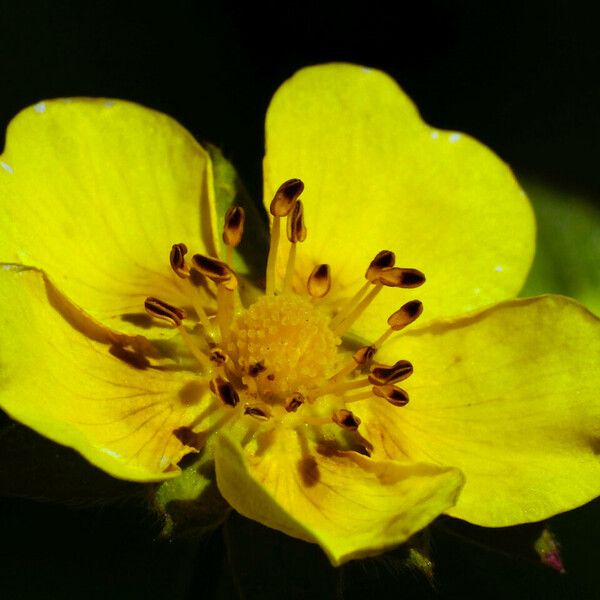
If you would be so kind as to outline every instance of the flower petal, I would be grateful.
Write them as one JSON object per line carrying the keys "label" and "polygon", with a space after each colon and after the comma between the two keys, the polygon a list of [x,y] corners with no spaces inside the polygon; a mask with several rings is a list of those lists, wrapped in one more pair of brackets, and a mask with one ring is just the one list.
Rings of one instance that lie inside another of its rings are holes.
{"label": "flower petal", "polygon": [[112,342],[113,334],[92,321],[66,300],[39,271],[31,269],[6,269],[0,270],[0,301],[4,307],[0,314],[0,406],[14,418],[53,440],[76,449],[91,462],[116,477],[141,481],[161,480],[178,474],[177,461],[192,450],[173,433],[180,427],[188,425],[206,409],[207,384],[183,373],[152,367],[133,349]]}
{"label": "flower petal", "polygon": [[462,476],[458,471],[420,463],[384,461],[376,462],[353,452],[342,452],[317,445],[300,438],[295,431],[277,427],[244,449],[223,434],[217,442],[215,456],[218,486],[221,492],[235,510],[245,516],[292,536],[320,544],[334,566],[355,558],[371,555],[403,542],[453,504],[462,484]]}
{"label": "flower petal", "polygon": [[45,270],[56,285],[79,306],[84,306],[90,315],[122,331],[136,331],[145,296],[155,295],[177,304],[183,297],[179,290],[180,282],[169,269],[169,253],[173,243],[186,242],[194,252],[216,252],[216,219],[211,164],[207,154],[184,128],[167,116],[130,102],[96,99],[64,99],[42,102],[21,112],[8,126],[6,150],[1,158],[0,181],[0,201],[4,217],[0,242],[0,261],[30,265]]}
{"label": "flower petal", "polygon": [[[269,108],[266,124],[265,201],[268,205],[279,183],[296,176],[305,182],[304,202],[308,236],[300,249],[297,263],[305,281],[315,264],[330,263],[335,285],[332,294],[355,292],[370,261],[381,249],[396,251],[399,266],[419,268],[429,279],[418,295],[427,308],[422,320],[453,316],[516,295],[522,285],[534,254],[534,221],[530,205],[508,167],[487,148],[466,135],[432,129],[422,122],[416,109],[393,80],[381,72],[349,64],[329,64],[300,70],[277,91]],[[388,315],[399,306],[395,290],[385,290],[353,330],[368,339],[383,326],[378,315]]]}
{"label": "flower petal", "polygon": [[448,513],[483,526],[504,526],[540,520],[583,504],[600,494],[600,321],[572,300],[557,295],[537,298],[507,302],[450,324],[439,324],[398,338],[382,350],[382,359],[401,356],[409,358],[414,365],[414,374],[405,384],[411,398],[409,405],[400,409],[389,408],[377,399],[354,410],[363,420],[363,433],[375,446],[374,457],[405,457],[455,466],[465,472],[466,484],[457,504]]}

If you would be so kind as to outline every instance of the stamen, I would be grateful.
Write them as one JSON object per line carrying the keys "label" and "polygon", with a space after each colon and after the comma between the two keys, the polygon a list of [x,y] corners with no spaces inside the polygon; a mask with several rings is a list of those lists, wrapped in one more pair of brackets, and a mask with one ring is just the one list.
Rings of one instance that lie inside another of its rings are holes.
{"label": "stamen", "polygon": [[265,405],[254,405],[246,404],[244,407],[244,414],[252,417],[260,421],[267,421],[270,419],[271,415],[269,408]]}
{"label": "stamen", "polygon": [[329,378],[330,383],[335,383],[350,374],[353,370],[371,360],[375,354],[377,349],[373,346],[365,346],[356,351],[351,360],[339,371],[333,376]]}
{"label": "stamen", "polygon": [[239,395],[232,384],[221,377],[218,377],[211,380],[209,385],[211,390],[222,403],[233,408],[239,403]]}
{"label": "stamen", "polygon": [[270,206],[270,212],[273,217],[271,232],[271,237],[266,272],[266,295],[274,295],[277,256],[280,238],[280,218],[290,214],[298,198],[304,190],[304,185],[302,181],[298,179],[290,179],[282,184],[275,194]]}
{"label": "stamen", "polygon": [[417,300],[413,300],[406,303],[389,317],[387,321],[389,328],[373,345],[377,348],[380,348],[395,331],[400,331],[413,322],[423,313],[423,305],[421,301]]}
{"label": "stamen", "polygon": [[304,397],[301,393],[297,392],[289,397],[286,401],[285,408],[287,412],[296,412],[301,405],[306,401]]}
{"label": "stamen", "polygon": [[233,257],[233,248],[237,247],[241,242],[243,235],[245,219],[245,213],[243,208],[238,206],[232,206],[226,212],[224,220],[223,241],[227,247],[227,264],[231,266]]}
{"label": "stamen", "polygon": [[330,327],[334,330],[341,325],[343,321],[347,319],[349,315],[367,292],[371,284],[379,283],[378,277],[382,269],[393,267],[395,260],[395,256],[393,252],[387,250],[383,250],[376,255],[369,265],[365,274],[367,281],[343,307],[332,320]]}
{"label": "stamen", "polygon": [[344,429],[351,431],[356,431],[362,421],[357,417],[350,411],[346,409],[341,409],[334,412],[332,416],[332,421]]}
{"label": "stamen", "polygon": [[307,233],[304,221],[303,212],[304,214],[302,201],[297,200],[291,212],[287,218],[287,235],[288,239],[291,243],[285,275],[284,279],[283,292],[288,291],[291,286],[294,272],[297,248],[297,243],[305,241]]}
{"label": "stamen", "polygon": [[219,347],[216,347],[211,350],[210,355],[210,361],[214,363],[218,367],[223,367],[226,363],[228,358],[226,353]]}
{"label": "stamen", "polygon": [[158,319],[163,320],[175,327],[179,327],[181,325],[181,321],[185,318],[185,311],[154,297],[147,297],[144,303],[145,311],[151,316]]}
{"label": "stamen", "polygon": [[393,384],[406,379],[412,375],[413,371],[413,366],[408,360],[399,360],[392,366],[378,366],[373,368],[369,376],[369,381],[374,385],[379,386],[389,384]]}
{"label": "stamen", "polygon": [[183,279],[188,278],[190,275],[189,267],[185,258],[188,251],[187,247],[184,243],[173,244],[170,254],[170,261],[171,267],[177,276]]}
{"label": "stamen", "polygon": [[353,324],[379,293],[383,287],[383,283],[378,282],[362,301],[358,304],[342,322],[334,328],[335,335],[342,336]]}
{"label": "stamen", "polygon": [[319,397],[330,394],[342,394],[347,391],[349,391],[373,384],[366,378],[362,379],[339,383],[330,383],[324,386],[309,391],[310,397],[313,400]]}
{"label": "stamen", "polygon": [[329,265],[326,264],[322,264],[315,267],[312,271],[307,282],[307,290],[310,296],[314,298],[323,298],[329,292],[331,285],[331,273]]}
{"label": "stamen", "polygon": [[420,270],[409,268],[390,267],[381,270],[378,277],[378,281],[389,287],[410,288],[415,288],[421,286],[425,281],[425,276]]}
{"label": "stamen", "polygon": [[408,393],[404,390],[396,386],[388,384],[389,385],[378,386],[372,387],[373,394],[384,399],[394,406],[401,407],[405,406],[409,401]]}

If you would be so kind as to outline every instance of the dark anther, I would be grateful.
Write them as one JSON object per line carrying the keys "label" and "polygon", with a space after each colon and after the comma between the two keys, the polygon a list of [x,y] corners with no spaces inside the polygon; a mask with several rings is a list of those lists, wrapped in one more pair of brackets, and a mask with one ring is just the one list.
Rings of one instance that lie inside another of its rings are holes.
{"label": "dark anther", "polygon": [[151,297],[147,297],[144,303],[145,310],[152,317],[164,320],[177,327],[181,325],[181,321],[186,317],[185,312],[181,309],[171,305],[157,298]]}
{"label": "dark anther", "polygon": [[195,254],[192,259],[193,265],[205,276],[215,281],[220,281],[228,279],[231,275],[231,269],[223,262],[216,259],[199,254]]}
{"label": "dark anther", "polygon": [[217,347],[211,350],[210,355],[210,360],[218,366],[224,365],[227,361],[227,356],[223,350]]}
{"label": "dark anther", "polygon": [[377,279],[383,284],[390,287],[396,287],[410,289],[418,287],[425,283],[425,275],[418,269],[393,267],[381,270],[378,275]]}
{"label": "dark anther", "polygon": [[369,377],[369,382],[375,385],[393,384],[406,379],[413,373],[413,366],[408,360],[399,360],[392,366],[387,367],[383,366],[374,367]]}
{"label": "dark anther", "polygon": [[270,211],[273,216],[278,217],[283,217],[288,215],[293,209],[296,202],[304,190],[304,183],[299,179],[291,179],[280,185],[270,205]]}
{"label": "dark anther", "polygon": [[379,252],[371,262],[365,274],[365,278],[372,282],[376,280],[380,271],[384,269],[393,267],[395,263],[395,255],[392,251],[384,250]]}
{"label": "dark anther", "polygon": [[224,221],[223,240],[226,245],[236,247],[240,244],[243,235],[245,218],[245,213],[243,208],[238,206],[233,206],[227,210]]}
{"label": "dark anther", "polygon": [[182,243],[172,245],[170,256],[170,264],[173,271],[181,278],[187,278],[189,275],[189,270],[185,262],[185,256],[188,251],[187,246]]}
{"label": "dark anther", "polygon": [[373,393],[377,396],[383,398],[396,407],[404,407],[409,401],[409,397],[406,391],[393,385],[388,384],[386,385],[373,387]]}
{"label": "dark anther", "polygon": [[308,292],[311,297],[320,298],[324,297],[329,292],[331,285],[331,273],[329,265],[325,264],[322,264],[315,267],[312,271],[307,282],[307,288]]}
{"label": "dark anther", "polygon": [[271,416],[262,408],[257,406],[247,405],[244,408],[244,414],[255,418],[259,420],[264,421],[268,420]]}
{"label": "dark anther", "polygon": [[296,412],[300,406],[304,403],[305,399],[302,393],[296,392],[289,397],[286,402],[285,408],[287,412]]}
{"label": "dark anther", "polygon": [[256,377],[262,373],[266,370],[266,368],[263,361],[259,361],[259,362],[253,364],[248,367],[248,374],[252,377]]}
{"label": "dark anther", "polygon": [[351,431],[356,431],[362,421],[357,417],[350,411],[346,409],[340,409],[333,414],[332,419],[334,423],[335,423],[344,429]]}
{"label": "dark anther", "polygon": [[233,385],[229,382],[220,377],[218,377],[210,381],[210,389],[224,404],[231,407],[235,407],[239,402],[239,397]]}
{"label": "dark anther", "polygon": [[364,364],[371,360],[375,354],[377,350],[374,346],[365,346],[356,351],[353,358],[356,363],[360,365]]}
{"label": "dark anther", "polygon": [[395,330],[400,330],[415,321],[423,312],[423,305],[421,301],[417,300],[413,300],[406,303],[388,318],[387,322],[390,327]]}
{"label": "dark anther", "polygon": [[290,242],[294,243],[306,241],[307,231],[304,223],[303,206],[302,202],[299,199],[295,204],[288,216],[287,225],[287,236]]}

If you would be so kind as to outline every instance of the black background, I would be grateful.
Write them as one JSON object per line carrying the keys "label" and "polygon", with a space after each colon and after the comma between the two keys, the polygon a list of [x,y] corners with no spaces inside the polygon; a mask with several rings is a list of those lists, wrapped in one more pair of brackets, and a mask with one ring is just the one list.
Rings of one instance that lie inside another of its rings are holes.
{"label": "black background", "polygon": [[[319,3],[197,2],[168,1],[155,6],[148,3],[52,1],[22,2],[0,0],[0,122],[3,128],[20,108],[44,98],[82,95],[127,98],[166,112],[181,121],[198,139],[216,143],[235,164],[254,197],[260,198],[264,114],[271,95],[282,81],[301,66],[333,60],[356,62],[385,70],[399,81],[432,125],[469,132],[497,151],[520,175],[536,177],[593,198],[599,198],[598,159],[600,88],[598,84],[599,45],[596,23],[590,12],[591,2],[397,2],[393,3],[365,2],[354,8]],[[536,530],[529,528],[491,532],[443,521],[432,539],[438,572],[436,590],[398,568],[393,558],[352,565],[341,572],[330,572],[319,553],[238,518],[206,540],[159,541],[159,523],[137,498],[102,507],[92,493],[99,477],[80,463],[85,500],[64,505],[11,498],[0,500],[0,590],[9,598],[184,598],[239,597],[281,597],[283,584],[307,597],[377,597],[592,598],[598,595],[597,559],[600,540],[597,503],[552,520],[562,542],[568,574],[562,577],[535,564],[525,550]],[[26,454],[12,457],[11,476],[0,477],[0,494],[53,497],[50,488],[77,459],[37,440]],[[47,486],[45,492],[27,487],[33,478]]]}

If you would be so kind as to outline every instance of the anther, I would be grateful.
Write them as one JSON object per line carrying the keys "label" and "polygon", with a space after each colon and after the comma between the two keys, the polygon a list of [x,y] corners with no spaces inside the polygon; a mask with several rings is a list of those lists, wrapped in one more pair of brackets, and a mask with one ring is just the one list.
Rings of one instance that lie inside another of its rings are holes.
{"label": "anther", "polygon": [[290,214],[297,200],[304,190],[304,183],[299,179],[290,179],[279,186],[270,205],[270,213],[275,217],[284,217]]}
{"label": "anther", "polygon": [[148,297],[144,302],[144,306],[147,313],[152,317],[163,320],[175,327],[179,327],[182,321],[186,316],[183,310],[154,297]]}
{"label": "anther", "polygon": [[260,361],[253,364],[248,367],[248,373],[251,377],[255,378],[265,371],[266,371],[266,367],[264,365],[263,361]]}
{"label": "anther", "polygon": [[392,267],[383,269],[379,273],[377,280],[388,287],[397,287],[406,289],[419,287],[425,283],[425,275],[417,269],[407,268]]}
{"label": "anther", "polygon": [[417,300],[413,300],[406,303],[389,317],[387,321],[388,325],[395,331],[401,330],[416,320],[423,312],[423,305],[421,301]]}
{"label": "anther", "polygon": [[331,273],[329,265],[325,264],[322,264],[315,267],[312,271],[307,282],[307,290],[310,296],[314,298],[321,298],[327,295],[331,286]]}
{"label": "anther", "polygon": [[373,368],[369,376],[369,382],[377,386],[396,383],[406,379],[413,373],[413,366],[408,360],[399,360],[392,366],[378,366]]}
{"label": "anther", "polygon": [[252,417],[260,421],[268,421],[270,418],[270,412],[266,406],[262,406],[246,404],[244,407],[244,414]]}
{"label": "anther", "polygon": [[225,215],[224,221],[223,240],[226,245],[232,247],[237,247],[240,243],[242,239],[244,229],[245,217],[245,213],[243,208],[238,206],[232,206],[227,211]]}
{"label": "anther", "polygon": [[357,417],[350,411],[346,409],[341,409],[334,412],[332,416],[332,421],[339,426],[349,431],[356,431],[362,421]]}
{"label": "anther", "polygon": [[296,412],[301,405],[305,402],[305,398],[301,393],[297,392],[288,397],[286,401],[285,408],[287,412]]}
{"label": "anther", "polygon": [[188,251],[187,246],[182,243],[172,245],[170,256],[170,264],[172,269],[178,277],[184,279],[190,276],[189,268],[185,260],[185,256]]}
{"label": "anther", "polygon": [[379,386],[375,386],[372,390],[374,395],[383,398],[391,404],[397,407],[404,407],[409,401],[409,397],[406,391],[396,386],[389,384]]}
{"label": "anther", "polygon": [[227,356],[221,348],[216,347],[211,350],[209,360],[219,367],[225,365],[227,361]]}
{"label": "anther", "polygon": [[377,350],[374,346],[366,346],[360,348],[354,353],[353,358],[354,362],[358,365],[362,365],[366,363],[371,360],[374,356]]}
{"label": "anther", "polygon": [[222,284],[227,289],[231,291],[235,290],[237,286],[237,279],[232,269],[225,263],[217,259],[209,257],[199,254],[195,254],[192,259],[193,266],[203,275],[217,284]]}
{"label": "anther", "polygon": [[304,214],[303,203],[299,200],[297,200],[287,218],[287,234],[288,240],[292,243],[302,242],[306,240],[307,232],[304,220]]}
{"label": "anther", "polygon": [[216,378],[211,380],[209,385],[211,390],[224,405],[234,408],[239,402],[239,395],[232,384],[221,377]]}
{"label": "anther", "polygon": [[366,279],[373,283],[377,281],[380,273],[383,269],[387,269],[393,267],[395,263],[395,255],[392,251],[384,250],[379,252],[371,262],[365,274]]}

